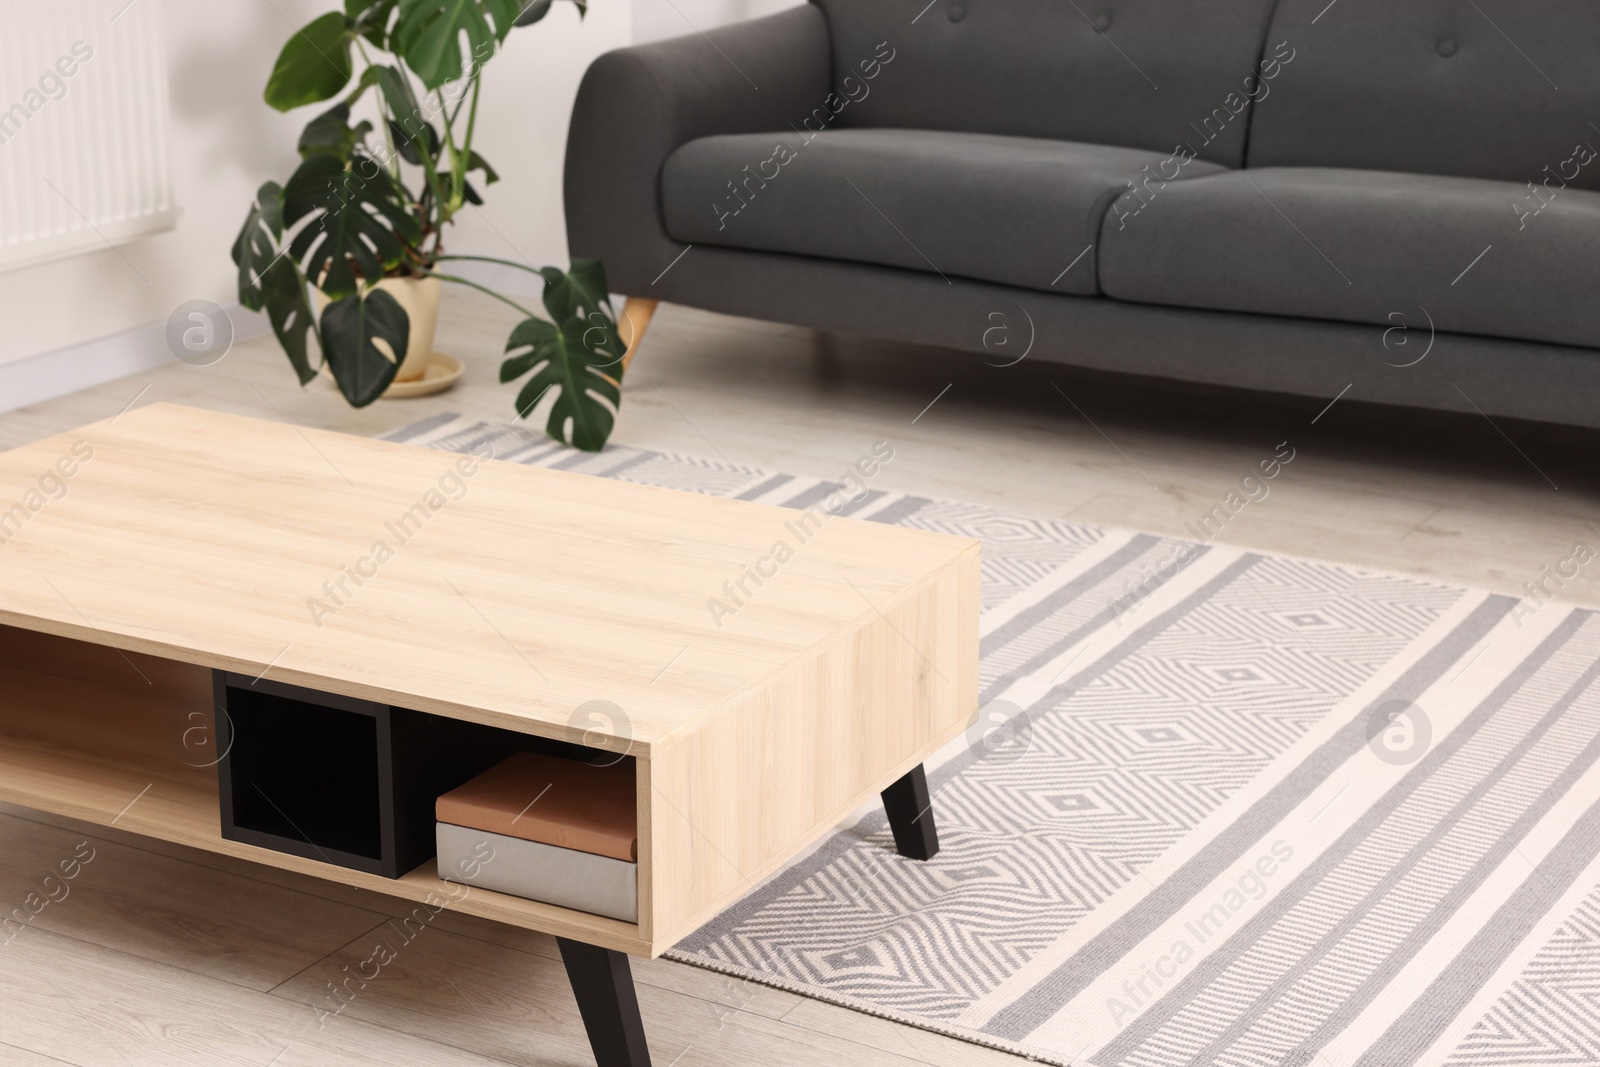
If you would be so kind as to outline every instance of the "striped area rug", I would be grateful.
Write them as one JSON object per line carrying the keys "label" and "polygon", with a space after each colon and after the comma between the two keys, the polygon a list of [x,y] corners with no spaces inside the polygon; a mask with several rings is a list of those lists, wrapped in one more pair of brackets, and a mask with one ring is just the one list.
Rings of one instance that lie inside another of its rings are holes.
{"label": "striped area rug", "polygon": [[[677,947],[673,958],[1056,1064],[1131,1067],[1600,1064],[1600,622],[1593,613],[1348,566],[1204,545],[871,489],[844,510],[857,518],[972,536],[983,540],[982,722],[929,767],[943,851],[927,865],[896,856],[880,810],[868,810]],[[524,429],[441,416],[391,436],[461,452],[490,439],[502,459],[776,504],[804,507],[839,489],[839,483],[624,447],[589,456],[561,448]]]}

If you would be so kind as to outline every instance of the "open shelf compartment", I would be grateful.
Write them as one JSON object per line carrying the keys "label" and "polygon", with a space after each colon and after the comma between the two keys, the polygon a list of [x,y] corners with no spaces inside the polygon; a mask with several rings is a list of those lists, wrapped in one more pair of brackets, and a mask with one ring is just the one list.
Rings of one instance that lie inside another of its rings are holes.
{"label": "open shelf compartment", "polygon": [[[224,733],[217,728],[213,672],[207,668],[0,625],[0,801],[313,876],[330,877],[326,860],[223,836],[218,764]],[[638,925],[476,887],[467,892],[438,878],[430,842],[426,857],[394,878],[353,866],[332,877],[344,884],[642,956],[654,956],[661,950]],[[482,746],[472,760],[487,767],[513,749],[497,748],[509,739],[537,750],[577,754],[585,750],[536,737],[444,719],[446,732],[470,726]],[[429,842],[433,832],[431,795],[426,805]],[[462,782],[478,772],[457,769]],[[641,896],[648,879],[641,863]]]}

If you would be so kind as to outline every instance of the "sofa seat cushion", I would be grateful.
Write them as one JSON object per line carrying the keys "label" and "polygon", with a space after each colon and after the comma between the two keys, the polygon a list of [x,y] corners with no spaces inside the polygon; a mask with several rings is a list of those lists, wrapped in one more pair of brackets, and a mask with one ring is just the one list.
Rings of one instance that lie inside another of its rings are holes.
{"label": "sofa seat cushion", "polygon": [[1112,298],[1155,304],[1357,322],[1389,329],[1399,325],[1544,342],[1600,348],[1600,300],[1573,298],[1575,279],[1600,279],[1600,193],[1480,179],[1323,168],[1260,168],[1173,182],[1142,203],[1126,196],[1105,215],[1099,254],[1100,286]]}
{"label": "sofa seat cushion", "polygon": [[1134,182],[1157,185],[1164,179],[1225,172],[1219,165],[1147,150],[995,135],[902,129],[838,129],[707,137],[683,145],[666,160],[661,180],[667,234],[680,242],[823,257],[898,267],[1044,290],[1087,295],[1097,292],[1094,248],[1105,208]]}

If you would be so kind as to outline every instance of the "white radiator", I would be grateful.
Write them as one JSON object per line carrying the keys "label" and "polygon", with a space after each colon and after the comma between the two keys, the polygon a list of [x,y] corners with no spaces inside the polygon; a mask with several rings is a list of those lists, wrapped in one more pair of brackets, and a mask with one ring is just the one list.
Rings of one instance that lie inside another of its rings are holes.
{"label": "white radiator", "polygon": [[0,270],[114,245],[173,226],[167,133],[169,107],[160,0],[0,0]]}

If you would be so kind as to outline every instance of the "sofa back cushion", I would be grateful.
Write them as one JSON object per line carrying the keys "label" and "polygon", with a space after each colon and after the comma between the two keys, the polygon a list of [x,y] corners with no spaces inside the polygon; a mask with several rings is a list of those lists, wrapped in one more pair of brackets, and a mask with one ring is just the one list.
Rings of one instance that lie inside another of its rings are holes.
{"label": "sofa back cushion", "polygon": [[1184,142],[1201,158],[1235,167],[1242,164],[1250,101],[1260,91],[1257,71],[1272,0],[934,0],[924,9],[922,0],[814,0],[827,14],[832,41],[836,95],[827,102],[834,126],[922,128],[1058,139],[1166,151]]}
{"label": "sofa back cushion", "polygon": [[1600,166],[1591,147],[1574,156],[1579,144],[1600,147],[1600,106],[1600,4],[1586,0],[1364,0],[1280,0],[1268,38],[1289,41],[1297,54],[1291,66],[1255,109],[1248,150],[1249,166],[1311,166],[1381,170],[1537,182],[1600,189]]}

